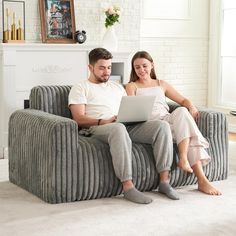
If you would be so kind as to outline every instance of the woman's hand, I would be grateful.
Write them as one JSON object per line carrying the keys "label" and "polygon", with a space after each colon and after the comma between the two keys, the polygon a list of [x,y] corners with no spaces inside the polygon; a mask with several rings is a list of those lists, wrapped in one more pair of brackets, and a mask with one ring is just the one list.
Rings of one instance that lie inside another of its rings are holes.
{"label": "woman's hand", "polygon": [[191,114],[195,121],[197,121],[199,117],[199,112],[197,108],[196,107],[192,105],[193,106],[188,107],[190,108],[188,109],[190,114]]}

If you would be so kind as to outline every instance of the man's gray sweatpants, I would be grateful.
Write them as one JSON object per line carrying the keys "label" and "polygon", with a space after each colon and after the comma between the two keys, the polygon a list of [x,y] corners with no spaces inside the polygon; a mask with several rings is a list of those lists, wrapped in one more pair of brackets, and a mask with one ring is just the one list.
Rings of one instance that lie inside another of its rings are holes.
{"label": "man's gray sweatpants", "polygon": [[166,170],[170,170],[172,164],[173,158],[173,145],[172,136],[169,124],[164,121],[155,120],[153,121],[149,121],[125,127],[122,123],[112,123],[104,125],[98,126],[94,126],[90,127],[89,131],[92,135],[94,137],[104,142],[109,144],[112,158],[113,165],[115,172],[116,176],[120,179],[121,182],[132,179],[132,141],[134,142],[150,144],[152,145],[157,171],[159,173]]}

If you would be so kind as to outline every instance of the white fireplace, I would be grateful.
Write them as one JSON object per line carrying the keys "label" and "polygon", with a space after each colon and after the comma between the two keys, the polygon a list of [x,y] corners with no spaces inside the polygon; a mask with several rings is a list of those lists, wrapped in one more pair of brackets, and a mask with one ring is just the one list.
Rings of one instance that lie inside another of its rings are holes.
{"label": "white fireplace", "polygon": [[[24,108],[24,100],[29,98],[31,88],[38,85],[73,85],[79,80],[87,79],[88,75],[88,52],[96,46],[88,46],[76,44],[0,44],[0,69],[1,67],[0,81],[0,158],[6,158],[7,154],[8,132],[8,121],[11,114],[15,110]],[[130,58],[130,53],[126,52],[113,52],[112,74],[114,79],[116,80],[120,78],[122,83],[127,83],[128,81]]]}

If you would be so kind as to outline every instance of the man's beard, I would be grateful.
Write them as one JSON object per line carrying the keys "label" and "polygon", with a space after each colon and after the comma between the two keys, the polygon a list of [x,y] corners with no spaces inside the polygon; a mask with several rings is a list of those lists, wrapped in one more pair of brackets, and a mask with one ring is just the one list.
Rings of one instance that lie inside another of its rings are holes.
{"label": "man's beard", "polygon": [[93,71],[93,75],[97,82],[99,83],[103,83],[108,81],[110,76],[111,75],[106,76],[106,79],[104,75],[103,77],[97,76]]}

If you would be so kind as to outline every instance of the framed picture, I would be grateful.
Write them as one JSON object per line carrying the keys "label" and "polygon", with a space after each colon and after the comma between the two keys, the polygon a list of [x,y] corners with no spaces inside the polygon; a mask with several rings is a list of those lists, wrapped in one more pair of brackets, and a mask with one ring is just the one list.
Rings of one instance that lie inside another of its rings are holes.
{"label": "framed picture", "polygon": [[75,43],[74,37],[75,31],[74,5],[73,0],[39,0],[39,5],[41,24],[41,34],[43,43]]}

